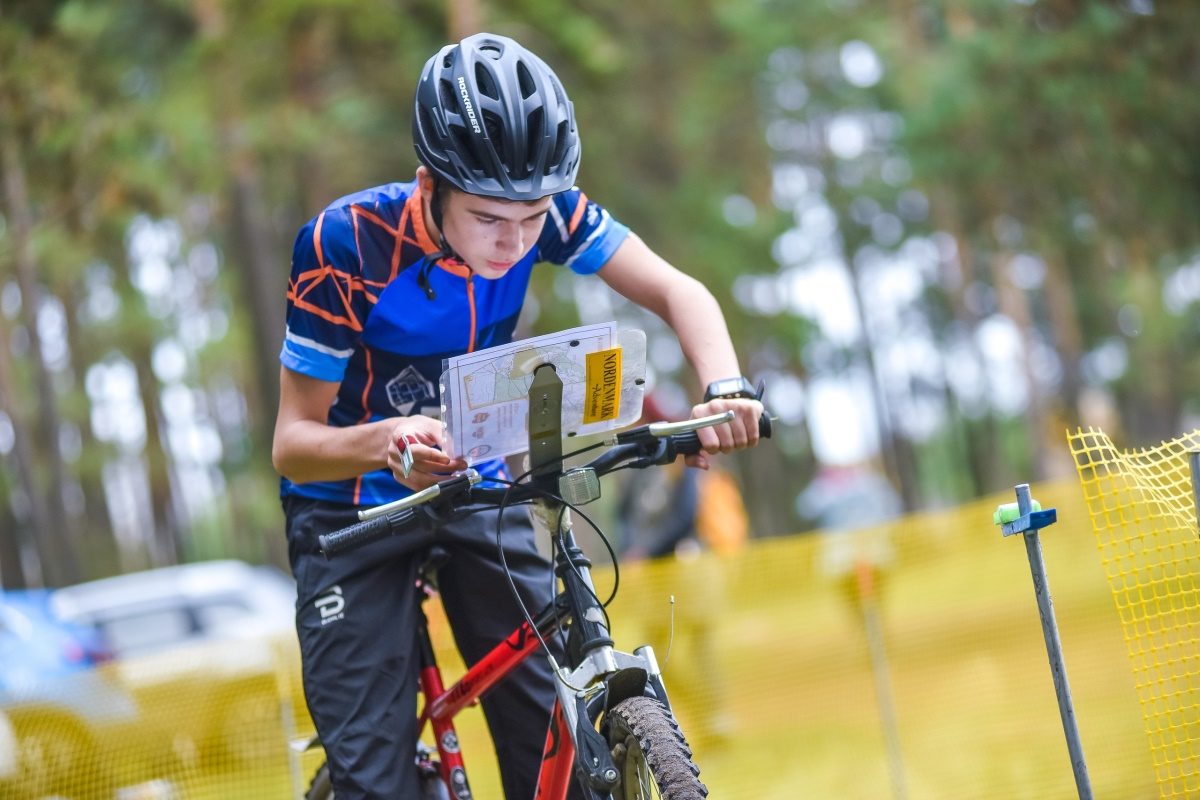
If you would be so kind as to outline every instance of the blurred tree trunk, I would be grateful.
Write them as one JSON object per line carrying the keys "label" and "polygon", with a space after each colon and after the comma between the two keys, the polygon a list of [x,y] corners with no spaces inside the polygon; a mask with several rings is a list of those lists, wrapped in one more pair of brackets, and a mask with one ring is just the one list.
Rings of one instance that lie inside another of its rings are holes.
{"label": "blurred tree trunk", "polygon": [[270,216],[263,200],[262,181],[255,154],[245,132],[246,125],[237,90],[241,83],[235,61],[225,58],[220,43],[228,37],[223,9],[216,0],[192,0],[192,12],[207,46],[202,50],[206,66],[200,73],[209,76],[209,98],[218,133],[218,146],[228,167],[227,189],[230,200],[229,236],[241,258],[229,259],[241,282],[242,304],[249,318],[254,359],[253,382],[247,392],[251,436],[256,452],[267,452],[278,400],[278,356],[284,336],[284,295],[288,271],[287,259],[278,255],[283,250],[267,221]]}
{"label": "blurred tree trunk", "polygon": [[[12,240],[15,272],[21,295],[21,314],[29,339],[30,362],[38,397],[38,438],[47,469],[49,485],[45,492],[45,527],[37,526],[37,535],[46,539],[52,560],[42,564],[46,579],[54,585],[78,582],[80,574],[63,500],[67,476],[59,439],[61,426],[52,377],[45,363],[37,319],[41,294],[36,275],[37,270],[32,239],[33,219],[22,160],[21,145],[11,124],[0,125],[0,169],[3,173],[4,194]],[[11,105],[6,98],[0,97],[0,120],[13,119]],[[31,502],[41,493],[35,490]]]}
{"label": "blurred tree trunk", "polygon": [[[915,510],[920,504],[917,463],[912,445],[898,428],[892,409],[887,389],[877,363],[877,345],[870,317],[863,298],[862,282],[855,256],[870,242],[853,226],[845,223],[851,218],[848,207],[853,198],[830,190],[826,196],[838,215],[841,238],[842,259],[848,274],[855,314],[861,337],[856,346],[856,358],[866,367],[880,450],[886,471],[899,492],[905,511]],[[834,174],[834,166],[825,163],[821,170],[828,175]]]}
{"label": "blurred tree trunk", "polygon": [[1046,265],[1045,290],[1046,307],[1054,339],[1053,344],[1062,364],[1062,381],[1060,393],[1063,422],[1069,429],[1080,425],[1080,397],[1082,389],[1081,365],[1084,352],[1083,339],[1074,292],[1065,259],[1052,257],[1053,248],[1049,246],[1042,251]]}
{"label": "blurred tree trunk", "polygon": [[[876,359],[877,346],[871,331],[871,323],[864,304],[858,271],[852,256],[844,259],[849,274],[857,320],[861,332],[860,355],[867,369],[881,453],[886,468],[893,482],[897,486],[905,511],[910,512],[918,508],[920,503],[916,457],[911,444],[898,429]],[[839,217],[844,220],[849,216],[840,208]]]}
{"label": "blurred tree trunk", "polygon": [[[85,407],[76,416],[80,433],[80,460],[76,471],[85,498],[81,522],[89,568],[85,571],[90,575],[109,572],[108,564],[115,564],[117,545],[113,530],[102,478],[106,448],[96,437],[91,423],[90,399],[85,392],[80,392]],[[68,345],[76,381],[81,385],[85,383],[88,369],[96,357],[97,345],[90,340],[80,321],[79,310],[84,297],[81,282],[69,282],[59,291],[64,305]],[[89,225],[90,214],[84,210],[94,208],[89,202],[91,193],[78,176],[72,188],[72,202],[68,217],[73,232],[82,241],[95,242],[95,225]],[[95,243],[93,252],[99,257],[102,245]],[[80,160],[89,157],[85,152]]]}
{"label": "blurred tree trunk", "polygon": [[[72,522],[79,527],[80,539],[84,547],[85,558],[112,551],[115,546],[101,477],[103,445],[96,439],[87,408],[77,416],[80,439],[80,461],[77,467],[77,476],[84,496],[84,507],[79,517]],[[80,326],[77,312],[80,301],[75,284],[69,284],[61,295],[65,313],[68,345],[76,372],[76,381],[81,383],[85,380],[88,363],[88,350]],[[84,393],[84,403],[90,402]]]}
{"label": "blurred tree trunk", "polygon": [[[320,92],[320,79],[323,73],[336,58],[336,53],[331,51],[330,32],[320,19],[314,19],[312,23],[290,32],[287,44],[288,64],[287,68],[289,100],[301,108],[307,116],[318,120],[328,99]],[[302,149],[296,155],[297,218],[306,219],[314,216],[337,196],[329,181],[329,166],[316,150]],[[288,253],[282,250],[277,259],[281,265],[277,291],[277,302],[282,306],[287,277],[283,272]]]}
{"label": "blurred tree trunk", "polygon": [[[978,268],[975,251],[967,234],[952,192],[948,190],[936,191],[935,202],[931,204],[932,218],[937,227],[950,233],[955,243],[955,249],[960,278],[958,282],[943,282],[953,316],[967,334],[967,345],[980,375],[986,380],[987,366],[978,341],[979,317],[969,309],[966,293],[976,279]],[[1005,471],[1000,465],[1000,450],[995,415],[989,402],[988,408],[979,420],[973,421],[959,410],[958,417],[962,425],[966,460],[978,490],[987,491],[998,489],[1005,478]],[[949,364],[947,371],[953,370],[955,366]]]}
{"label": "blurred tree trunk", "polygon": [[456,42],[470,35],[484,30],[484,15],[481,0],[447,0],[447,33],[451,42]]}
{"label": "blurred tree trunk", "polygon": [[166,566],[180,563],[183,554],[182,537],[182,522],[176,513],[173,498],[171,475],[172,463],[163,434],[162,409],[158,381],[151,368],[152,341],[141,341],[133,345],[132,360],[136,370],[139,395],[145,416],[146,436],[144,455],[148,476],[153,517],[153,527],[151,543],[151,562],[157,566]]}
{"label": "blurred tree trunk", "polygon": [[[231,218],[231,236],[243,258],[233,265],[241,280],[243,299],[253,332],[255,379],[249,399],[251,435],[259,452],[268,450],[278,398],[279,353],[282,346],[285,323],[284,317],[288,270],[288,259],[266,221],[267,215],[261,188],[261,178],[251,153],[240,150],[230,153],[234,173],[230,176]],[[234,138],[231,132],[238,124],[226,118],[222,137],[228,147]]]}
{"label": "blurred tree trunk", "polygon": [[988,258],[999,311],[1015,323],[1019,333],[1021,346],[1021,367],[1027,388],[1027,402],[1023,422],[1026,444],[1026,452],[1030,454],[1032,473],[1029,480],[1042,480],[1047,474],[1047,452],[1043,438],[1047,431],[1045,403],[1039,385],[1039,378],[1034,366],[1033,334],[1036,329],[1026,292],[1012,282],[1010,267],[1014,254],[1005,250]]}
{"label": "blurred tree trunk", "polygon": [[[23,588],[42,581],[41,575],[25,575],[23,552],[30,551],[36,555],[38,571],[53,554],[49,549],[50,539],[35,534],[49,529],[48,514],[44,497],[38,489],[34,474],[32,449],[26,435],[27,425],[17,405],[10,358],[10,342],[6,320],[0,315],[0,408],[8,417],[13,429],[12,458],[7,460],[15,474],[16,486],[7,487],[5,514],[13,520],[10,526],[4,518],[0,521],[0,542],[0,583],[7,588]],[[25,520],[18,519],[14,497],[18,490],[25,495]]]}
{"label": "blurred tree trunk", "polygon": [[1153,443],[1175,437],[1180,411],[1179,393],[1176,389],[1178,372],[1171,360],[1169,332],[1165,331],[1164,315],[1161,309],[1162,284],[1151,262],[1150,245],[1144,237],[1134,236],[1128,240],[1127,253],[1130,287],[1125,313],[1135,315],[1126,325],[1136,325],[1136,329],[1125,334],[1130,339],[1131,361],[1131,378],[1125,415],[1131,436],[1138,442]]}

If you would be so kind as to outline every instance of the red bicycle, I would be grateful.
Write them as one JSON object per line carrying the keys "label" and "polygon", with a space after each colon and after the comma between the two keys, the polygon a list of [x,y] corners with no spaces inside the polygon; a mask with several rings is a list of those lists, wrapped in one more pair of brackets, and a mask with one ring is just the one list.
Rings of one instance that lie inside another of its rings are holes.
{"label": "red bicycle", "polygon": [[[425,699],[418,725],[431,725],[437,751],[421,743],[415,756],[426,800],[472,797],[453,719],[543,646],[544,640],[562,632],[568,633],[568,666],[552,663],[557,676],[556,693],[535,799],[565,800],[572,776],[578,780],[588,800],[695,799],[708,796],[685,737],[673,715],[653,649],[647,644],[628,654],[615,649],[609,633],[607,615],[591,581],[590,562],[574,541],[569,510],[600,497],[600,477],[618,469],[663,465],[701,449],[696,430],[732,420],[732,412],[676,423],[656,422],[611,435],[598,445],[609,448],[586,465],[564,469],[561,430],[561,381],[548,365],[537,368],[530,392],[530,468],[527,482],[515,482],[504,488],[479,486],[480,477],[472,469],[394,503],[359,512],[362,522],[319,538],[326,557],[399,533],[411,542],[411,552],[427,551],[416,588],[423,600],[431,594],[437,570],[451,555],[437,544],[436,529],[469,506],[503,508],[525,502],[554,538],[554,567],[562,588],[550,605],[531,616],[451,686],[445,688],[423,616],[419,632],[420,686]],[[321,765],[306,796],[310,800],[333,798],[327,765]],[[760,419],[760,435],[770,437],[772,423],[766,414]]]}

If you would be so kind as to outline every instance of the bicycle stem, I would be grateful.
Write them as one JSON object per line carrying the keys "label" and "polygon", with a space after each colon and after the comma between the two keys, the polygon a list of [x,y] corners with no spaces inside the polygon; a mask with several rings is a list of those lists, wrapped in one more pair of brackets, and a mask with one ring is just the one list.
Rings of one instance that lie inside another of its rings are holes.
{"label": "bicycle stem", "polygon": [[578,638],[578,654],[581,659],[599,647],[612,647],[613,641],[606,626],[604,610],[598,601],[590,570],[591,562],[578,546],[574,537],[569,509],[556,502],[546,499],[538,499],[532,505],[532,513],[536,525],[551,534],[560,544],[555,560],[555,570],[563,585]]}

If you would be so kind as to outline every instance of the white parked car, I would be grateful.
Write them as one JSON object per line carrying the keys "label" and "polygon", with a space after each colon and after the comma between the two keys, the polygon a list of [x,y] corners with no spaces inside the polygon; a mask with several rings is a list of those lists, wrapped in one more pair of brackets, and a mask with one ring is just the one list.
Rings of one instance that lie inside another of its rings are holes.
{"label": "white parked car", "polygon": [[98,629],[117,658],[140,655],[199,640],[254,639],[293,631],[296,590],[292,580],[277,569],[230,560],[188,564],[122,575],[67,587],[54,592],[50,608],[62,619]]}
{"label": "white parked car", "polygon": [[116,671],[120,685],[137,701],[141,716],[131,736],[144,744],[166,743],[178,757],[188,760],[201,759],[213,766],[248,766],[273,757],[285,757],[286,722],[302,699],[294,672],[297,665],[294,621],[296,589],[293,580],[277,569],[226,560],[188,564],[122,575],[58,589],[51,599],[51,608],[60,618],[99,630],[116,658],[109,668]]}

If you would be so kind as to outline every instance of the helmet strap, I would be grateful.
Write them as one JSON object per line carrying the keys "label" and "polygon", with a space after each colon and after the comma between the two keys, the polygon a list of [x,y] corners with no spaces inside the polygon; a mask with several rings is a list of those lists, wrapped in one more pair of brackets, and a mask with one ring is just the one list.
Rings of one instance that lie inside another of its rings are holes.
{"label": "helmet strap", "polygon": [[439,233],[439,249],[435,252],[427,255],[418,275],[418,284],[424,291],[428,300],[436,299],[436,293],[429,282],[429,275],[434,265],[443,258],[447,258],[463,261],[448,242],[442,228],[443,220],[442,205],[444,201],[444,184],[439,178],[433,177],[434,186],[430,202],[430,211],[432,219]]}

